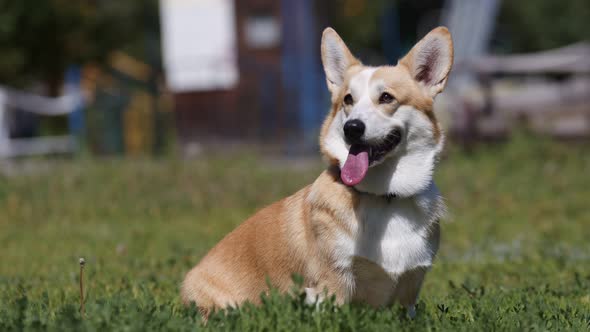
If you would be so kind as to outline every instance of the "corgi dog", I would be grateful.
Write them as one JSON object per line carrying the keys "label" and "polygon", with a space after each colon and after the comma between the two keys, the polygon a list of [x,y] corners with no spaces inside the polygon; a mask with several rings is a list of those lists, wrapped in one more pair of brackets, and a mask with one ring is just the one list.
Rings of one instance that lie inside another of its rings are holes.
{"label": "corgi dog", "polygon": [[414,307],[425,275],[432,265],[439,246],[439,221],[445,211],[444,202],[433,180],[433,171],[444,142],[443,134],[433,111],[434,98],[444,89],[453,63],[453,45],[450,33],[445,27],[438,27],[427,34],[394,66],[367,67],[353,56],[339,35],[331,27],[324,30],[321,43],[321,55],[328,88],[331,93],[331,109],[321,129],[320,149],[328,165],[315,181],[294,194],[259,211],[226,236],[186,275],[181,288],[181,296],[185,303],[195,302],[205,314],[211,309],[238,306],[246,301],[259,304],[261,293],[268,291],[268,279],[273,286],[284,292],[291,290],[293,274],[302,275],[308,302],[321,301],[326,295],[335,297],[337,303],[359,302],[382,308],[397,301],[407,308],[410,316],[415,315]]}

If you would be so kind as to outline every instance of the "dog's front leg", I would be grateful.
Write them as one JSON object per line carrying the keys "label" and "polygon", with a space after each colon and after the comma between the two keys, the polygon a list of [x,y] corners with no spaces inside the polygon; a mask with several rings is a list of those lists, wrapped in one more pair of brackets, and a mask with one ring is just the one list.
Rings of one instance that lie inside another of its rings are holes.
{"label": "dog's front leg", "polygon": [[411,318],[415,318],[416,312],[415,307],[421,286],[428,268],[424,267],[421,267],[404,273],[399,277],[396,289],[395,296],[398,302],[406,308],[408,316]]}
{"label": "dog's front leg", "polygon": [[304,290],[306,295],[305,302],[308,304],[318,304],[322,302],[327,298],[334,296],[336,305],[341,305],[349,301],[351,293],[347,290],[352,288],[346,284],[344,280],[350,280],[350,278],[344,278],[341,276],[332,276],[334,277],[323,278],[324,281],[319,283],[313,287],[306,287]]}
{"label": "dog's front leg", "polygon": [[305,289],[304,288],[306,296],[305,301],[306,304],[311,305],[318,304],[324,301],[326,292],[321,291],[316,288],[311,287],[307,287]]}

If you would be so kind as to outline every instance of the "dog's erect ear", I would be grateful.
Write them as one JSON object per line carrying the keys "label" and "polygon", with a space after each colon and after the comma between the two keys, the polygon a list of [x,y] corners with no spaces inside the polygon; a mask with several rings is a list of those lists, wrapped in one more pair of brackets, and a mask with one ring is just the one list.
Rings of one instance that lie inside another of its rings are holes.
{"label": "dog's erect ear", "polygon": [[414,79],[420,83],[431,97],[435,97],[439,93],[443,91],[450,71],[453,63],[453,44],[450,32],[446,27],[438,27],[430,32],[412,48],[408,54],[398,62],[403,66],[407,67]]}
{"label": "dog's erect ear", "polygon": [[326,28],[323,33],[321,44],[321,55],[324,69],[329,90],[334,94],[342,84],[344,80],[345,73],[348,68],[352,66],[360,63],[351,53],[336,31],[331,28]]}

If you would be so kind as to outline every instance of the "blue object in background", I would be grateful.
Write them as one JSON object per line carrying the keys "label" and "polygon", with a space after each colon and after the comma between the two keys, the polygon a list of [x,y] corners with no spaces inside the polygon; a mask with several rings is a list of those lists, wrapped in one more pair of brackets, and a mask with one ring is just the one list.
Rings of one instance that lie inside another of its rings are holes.
{"label": "blue object in background", "polygon": [[296,1],[282,0],[283,34],[282,61],[282,73],[285,108],[288,122],[297,124],[296,134],[288,140],[288,152],[303,148],[305,150],[317,149],[317,136],[322,122],[329,109],[327,90],[321,64],[319,35],[321,31],[317,29],[314,0],[300,0]]}
{"label": "blue object in background", "polygon": [[395,65],[399,59],[403,56],[402,52],[400,30],[400,22],[397,8],[395,4],[391,4],[386,6],[381,17],[381,35],[382,47],[389,64]]}
{"label": "blue object in background", "polygon": [[78,100],[74,109],[68,116],[68,120],[69,134],[77,138],[81,138],[84,133],[85,126],[84,105],[81,90],[81,70],[79,66],[70,66],[67,70],[65,76],[65,83],[66,95],[70,95],[77,96]]}

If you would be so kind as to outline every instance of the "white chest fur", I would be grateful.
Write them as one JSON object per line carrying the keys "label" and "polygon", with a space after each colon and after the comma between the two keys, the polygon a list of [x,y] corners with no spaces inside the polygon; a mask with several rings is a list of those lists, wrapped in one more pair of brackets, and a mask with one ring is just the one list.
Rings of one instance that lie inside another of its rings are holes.
{"label": "white chest fur", "polygon": [[359,228],[355,245],[354,256],[365,258],[379,266],[390,275],[398,275],[418,267],[427,267],[431,266],[438,247],[438,239],[433,239],[431,225],[434,220],[430,216],[430,211],[425,211],[411,198],[388,201],[369,198],[361,200],[358,209]]}
{"label": "white chest fur", "polygon": [[433,225],[443,216],[445,209],[442,199],[435,185],[431,183],[427,190],[413,197],[407,198],[394,198],[389,201],[384,198],[371,195],[362,195],[355,211],[356,227],[355,236],[341,239],[339,251],[340,266],[350,266],[354,258],[363,258],[379,266],[392,277],[419,267],[431,267],[435,255],[438,249],[438,237],[433,232]]}

